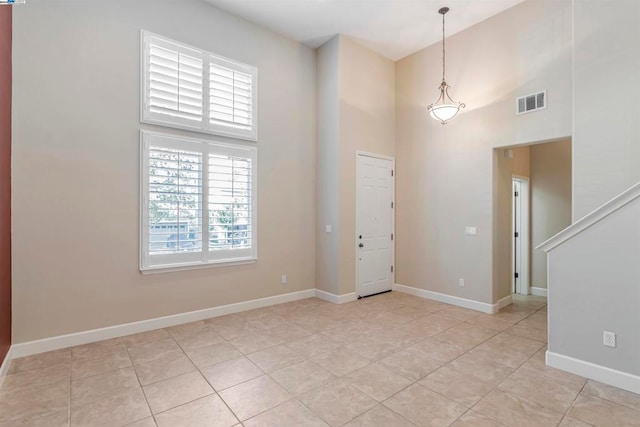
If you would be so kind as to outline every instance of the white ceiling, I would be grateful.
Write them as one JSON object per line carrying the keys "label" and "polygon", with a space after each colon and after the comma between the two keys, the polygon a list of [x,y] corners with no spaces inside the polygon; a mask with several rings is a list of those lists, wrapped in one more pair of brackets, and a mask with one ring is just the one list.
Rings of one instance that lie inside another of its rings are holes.
{"label": "white ceiling", "polygon": [[440,40],[442,31],[441,16],[437,12],[440,7],[447,6],[452,10],[446,15],[446,29],[447,37],[519,3],[524,0],[205,0],[215,6],[315,48],[321,45],[336,34],[344,34],[356,39],[359,43],[392,60],[400,59]]}

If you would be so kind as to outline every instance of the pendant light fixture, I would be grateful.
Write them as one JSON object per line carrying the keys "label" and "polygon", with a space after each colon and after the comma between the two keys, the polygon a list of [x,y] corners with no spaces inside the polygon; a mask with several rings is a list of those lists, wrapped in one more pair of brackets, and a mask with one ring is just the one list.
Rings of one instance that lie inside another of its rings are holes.
{"label": "pendant light fixture", "polygon": [[438,11],[442,16],[443,33],[442,44],[442,81],[439,87],[440,95],[436,102],[428,106],[427,109],[431,117],[439,121],[444,125],[449,120],[456,116],[460,109],[465,107],[464,103],[453,101],[450,96],[449,93],[450,86],[446,83],[445,76],[445,14],[449,11],[449,7],[441,7]]}

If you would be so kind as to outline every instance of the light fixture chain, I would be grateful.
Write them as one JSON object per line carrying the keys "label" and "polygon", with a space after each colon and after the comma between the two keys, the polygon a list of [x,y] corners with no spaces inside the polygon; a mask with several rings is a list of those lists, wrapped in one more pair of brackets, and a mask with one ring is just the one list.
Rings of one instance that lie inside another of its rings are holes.
{"label": "light fixture chain", "polygon": [[443,57],[442,61],[443,67],[443,75],[442,80],[444,83],[445,79],[445,15],[443,12],[442,17],[443,24],[442,37],[442,57]]}

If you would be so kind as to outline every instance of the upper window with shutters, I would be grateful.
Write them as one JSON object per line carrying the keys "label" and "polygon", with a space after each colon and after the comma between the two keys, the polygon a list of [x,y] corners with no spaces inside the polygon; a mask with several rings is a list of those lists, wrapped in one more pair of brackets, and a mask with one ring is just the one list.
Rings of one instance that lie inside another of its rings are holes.
{"label": "upper window with shutters", "polygon": [[141,39],[143,56],[141,121],[149,123],[255,141],[257,140],[257,69],[252,66],[227,59],[159,36],[143,30]]}

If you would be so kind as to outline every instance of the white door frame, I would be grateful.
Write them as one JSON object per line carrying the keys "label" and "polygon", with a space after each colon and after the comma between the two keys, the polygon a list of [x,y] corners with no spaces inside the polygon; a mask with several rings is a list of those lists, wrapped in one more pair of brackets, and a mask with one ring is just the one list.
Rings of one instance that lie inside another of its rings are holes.
{"label": "white door frame", "polygon": [[393,270],[391,273],[391,281],[392,289],[395,282],[395,274],[396,270],[395,265],[395,243],[396,239],[395,228],[395,211],[396,207],[395,202],[395,157],[357,150],[356,152],[355,161],[356,165],[355,172],[356,179],[355,184],[356,188],[355,195],[355,224],[354,243],[355,259],[354,257],[355,277],[355,282],[356,296],[360,296],[359,282],[358,277],[358,246],[359,242],[358,235],[359,226],[358,222],[359,216],[358,202],[359,198],[359,164],[358,160],[359,156],[362,156],[391,161],[393,174],[392,176],[391,193],[391,198],[393,206],[393,209],[391,217],[391,229],[394,237],[391,246],[391,259]]}
{"label": "white door frame", "polygon": [[[512,261],[511,266],[511,289],[515,289],[515,293],[525,295],[530,294],[529,274],[530,260],[529,255],[530,237],[529,200],[530,202],[529,191],[530,185],[528,177],[516,175],[512,175],[512,181],[518,181],[520,185],[520,191],[517,199],[514,197],[513,190],[511,195],[512,201],[512,210],[511,241],[514,242],[514,233],[518,231],[519,246],[520,250],[519,265],[516,271],[515,247],[512,244],[511,257]],[[515,213],[516,205],[516,199],[520,204],[520,223],[519,230],[515,230],[513,218]],[[515,273],[518,270],[520,280],[515,283]]]}

